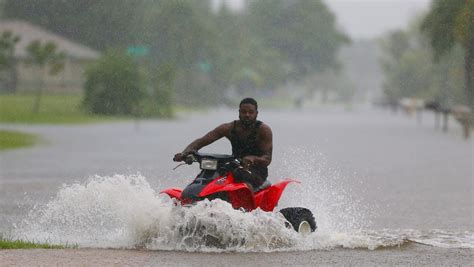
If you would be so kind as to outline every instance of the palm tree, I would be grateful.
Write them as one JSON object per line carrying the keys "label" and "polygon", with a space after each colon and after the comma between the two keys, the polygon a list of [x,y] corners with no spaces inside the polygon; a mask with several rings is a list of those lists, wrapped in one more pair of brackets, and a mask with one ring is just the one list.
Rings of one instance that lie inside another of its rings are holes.
{"label": "palm tree", "polygon": [[30,60],[32,63],[38,66],[39,78],[35,101],[33,108],[33,113],[38,113],[39,111],[42,93],[44,85],[44,75],[46,68],[49,68],[47,72],[51,75],[56,75],[64,69],[64,65],[65,53],[57,51],[57,47],[55,43],[51,42],[47,42],[42,45],[41,41],[35,40],[28,45],[26,49]]}
{"label": "palm tree", "polygon": [[0,71],[6,71],[6,76],[3,76],[3,72],[1,78],[5,80],[5,86],[7,90],[11,90],[13,91],[16,87],[16,82],[17,78],[15,69],[14,68],[15,63],[14,55],[15,47],[21,38],[9,31],[4,31],[0,36]]}
{"label": "palm tree", "polygon": [[439,59],[442,55],[450,50],[455,44],[459,44],[464,48],[465,54],[464,58],[465,70],[465,85],[467,100],[474,115],[474,0],[434,0],[430,11],[424,20],[421,30],[427,33],[431,41],[431,45],[434,49],[435,59]]}

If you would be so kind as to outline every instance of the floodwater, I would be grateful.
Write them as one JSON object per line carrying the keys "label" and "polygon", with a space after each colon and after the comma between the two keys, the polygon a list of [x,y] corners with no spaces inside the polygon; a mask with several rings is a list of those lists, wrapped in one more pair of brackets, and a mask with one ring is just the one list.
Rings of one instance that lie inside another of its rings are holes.
{"label": "floodwater", "polygon": [[[175,164],[170,158],[193,140],[219,124],[237,119],[237,110],[222,109],[183,116],[175,121],[145,121],[63,126],[1,125],[2,129],[15,129],[42,135],[43,143],[37,147],[0,152],[0,232],[8,236],[52,243],[75,244],[88,250],[71,254],[109,255],[116,254],[95,249],[133,249],[122,252],[139,258],[143,253],[154,259],[143,264],[159,264],[163,265],[203,263],[209,264],[213,256],[216,265],[239,263],[238,258],[249,264],[296,263],[300,265],[329,264],[442,264],[469,265],[473,259],[474,245],[474,230],[473,141],[463,139],[460,127],[451,119],[447,134],[435,128],[432,114],[424,113],[420,124],[414,117],[366,108],[357,108],[350,112],[337,108],[328,109],[276,110],[261,108],[259,119],[272,126],[274,141],[274,149],[269,178],[272,182],[292,177],[302,182],[287,186],[278,208],[299,206],[311,209],[315,216],[319,230],[307,237],[301,237],[285,227],[280,214],[255,211],[250,213],[234,210],[226,203],[220,201],[204,202],[190,208],[175,207],[166,197],[158,194],[161,189],[169,187],[184,187],[198,170],[197,166],[184,166],[172,171]],[[216,153],[230,153],[230,143],[226,140],[221,140],[201,151]],[[221,246],[211,246],[204,241],[203,235],[211,235],[221,241]],[[183,234],[179,229],[194,229]],[[0,258],[8,259],[2,252]],[[173,263],[175,256],[181,260]]]}

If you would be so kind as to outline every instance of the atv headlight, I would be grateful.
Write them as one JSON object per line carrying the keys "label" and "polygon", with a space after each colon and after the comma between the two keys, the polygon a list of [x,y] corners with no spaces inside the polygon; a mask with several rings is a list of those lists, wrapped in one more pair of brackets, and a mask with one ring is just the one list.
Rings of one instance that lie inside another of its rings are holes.
{"label": "atv headlight", "polygon": [[204,160],[201,160],[201,169],[210,170],[217,170],[217,166],[218,164],[217,160],[206,159],[202,159]]}

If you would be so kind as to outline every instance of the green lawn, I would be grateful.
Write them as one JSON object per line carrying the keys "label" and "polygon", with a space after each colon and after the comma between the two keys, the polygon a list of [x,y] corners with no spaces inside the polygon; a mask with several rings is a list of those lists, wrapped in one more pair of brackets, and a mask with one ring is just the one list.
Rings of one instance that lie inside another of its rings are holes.
{"label": "green lawn", "polygon": [[77,246],[69,246],[55,245],[43,243],[37,243],[29,241],[19,240],[14,240],[10,238],[5,238],[1,233],[0,236],[0,249],[53,249],[60,249],[68,247],[73,248]]}
{"label": "green lawn", "polygon": [[14,239],[7,234],[6,236],[4,233],[0,233],[0,249],[55,249],[74,248],[78,248],[78,244],[71,244],[61,245],[45,243],[39,243],[37,242],[18,239]]}
{"label": "green lawn", "polygon": [[0,240],[0,249],[60,249],[65,248],[65,247],[61,245],[41,244],[36,243],[27,241],[17,240]]}
{"label": "green lawn", "polygon": [[34,145],[38,140],[38,139],[35,135],[29,134],[13,131],[0,130],[0,151],[2,150],[11,149],[30,146]]}
{"label": "green lawn", "polygon": [[34,100],[35,100],[34,95],[12,94],[5,95],[0,95],[0,122],[11,123],[40,123],[53,124],[76,123],[84,123],[97,122],[107,120],[117,120],[117,117],[91,115],[81,109],[80,106],[82,98],[78,95],[44,95],[42,98],[39,112],[35,114],[32,112]]}

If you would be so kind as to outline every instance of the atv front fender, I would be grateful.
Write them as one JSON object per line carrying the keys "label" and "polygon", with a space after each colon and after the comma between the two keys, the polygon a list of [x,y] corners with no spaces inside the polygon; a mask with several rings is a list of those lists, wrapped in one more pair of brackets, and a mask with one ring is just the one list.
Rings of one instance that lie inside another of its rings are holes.
{"label": "atv front fender", "polygon": [[165,193],[171,198],[174,199],[181,200],[182,189],[176,188],[171,188],[167,189],[160,191],[160,194]]}
{"label": "atv front fender", "polygon": [[229,198],[230,202],[235,209],[243,208],[248,211],[252,210],[256,208],[254,197],[252,193],[248,187],[245,183],[229,183],[225,185],[220,185],[211,183],[199,194],[202,198],[216,193],[222,192],[226,192]]}
{"label": "atv front fender", "polygon": [[257,193],[256,200],[261,200],[256,203],[258,207],[265,211],[273,211],[274,209],[277,205],[283,191],[289,183],[293,182],[300,183],[299,181],[291,179],[287,179],[278,183],[274,184],[266,189],[262,190],[261,192]]}

